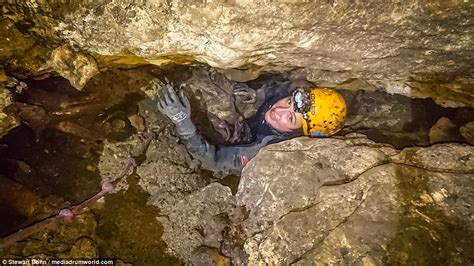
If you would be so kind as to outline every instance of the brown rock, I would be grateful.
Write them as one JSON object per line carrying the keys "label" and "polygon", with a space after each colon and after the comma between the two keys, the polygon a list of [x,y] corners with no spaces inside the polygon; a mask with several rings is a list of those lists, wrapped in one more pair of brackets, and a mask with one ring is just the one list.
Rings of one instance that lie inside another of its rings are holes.
{"label": "brown rock", "polygon": [[449,118],[443,117],[442,116],[430,130],[429,133],[430,143],[444,142],[456,140],[457,138],[457,127]]}
{"label": "brown rock", "polygon": [[81,91],[86,84],[89,79],[96,75],[99,71],[96,62],[92,56],[73,50],[67,46],[61,46],[53,51],[51,55],[51,59],[50,63],[54,70],[56,70],[60,75],[69,80],[72,86]]}
{"label": "brown rock", "polygon": [[142,132],[146,130],[145,121],[143,117],[139,115],[134,114],[134,115],[129,116],[128,119],[131,124],[138,132]]}
{"label": "brown rock", "polygon": [[460,128],[460,130],[459,130],[462,135],[467,141],[469,143],[472,145],[474,145],[474,122],[469,122]]}

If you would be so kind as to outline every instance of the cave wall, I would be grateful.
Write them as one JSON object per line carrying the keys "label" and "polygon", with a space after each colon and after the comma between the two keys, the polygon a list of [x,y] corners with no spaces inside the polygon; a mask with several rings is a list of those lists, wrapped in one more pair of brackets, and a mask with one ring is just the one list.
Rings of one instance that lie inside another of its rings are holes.
{"label": "cave wall", "polygon": [[432,97],[438,103],[445,106],[474,106],[473,69],[473,26],[471,16],[474,10],[474,5],[471,1],[451,0],[447,1],[435,0],[376,1],[336,0],[302,1],[279,0],[272,3],[265,1],[146,1],[139,3],[123,3],[119,1],[59,4],[54,1],[26,1],[19,3],[6,3],[0,12],[1,41],[0,64],[7,74],[20,78],[33,75],[40,76],[51,72],[67,77],[76,88],[81,89],[87,81],[101,69],[149,64],[163,65],[171,63],[186,64],[201,62],[221,69],[231,78],[242,81],[250,79],[265,71],[287,71],[294,77],[305,78],[320,85],[350,89],[381,90],[416,97]]}

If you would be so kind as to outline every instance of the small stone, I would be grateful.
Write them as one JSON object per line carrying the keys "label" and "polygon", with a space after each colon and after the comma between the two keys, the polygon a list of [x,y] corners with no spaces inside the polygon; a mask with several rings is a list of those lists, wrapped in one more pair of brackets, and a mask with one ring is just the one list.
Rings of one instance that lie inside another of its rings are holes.
{"label": "small stone", "polygon": [[456,140],[456,128],[457,126],[449,119],[445,117],[441,117],[436,123],[430,130],[429,134],[430,142],[431,143],[443,142]]}
{"label": "small stone", "polygon": [[145,121],[143,117],[139,115],[135,114],[130,116],[129,115],[128,119],[133,127],[139,132],[144,132],[146,128],[145,123]]}
{"label": "small stone", "polygon": [[82,90],[89,79],[96,75],[99,72],[97,64],[94,58],[87,54],[77,51],[76,51],[65,45],[56,49],[52,52],[51,57],[50,63],[55,70],[62,76],[70,81],[71,85],[78,90]]}
{"label": "small stone", "polygon": [[466,139],[469,144],[474,145],[474,121],[472,121],[462,126],[459,130],[462,136]]}

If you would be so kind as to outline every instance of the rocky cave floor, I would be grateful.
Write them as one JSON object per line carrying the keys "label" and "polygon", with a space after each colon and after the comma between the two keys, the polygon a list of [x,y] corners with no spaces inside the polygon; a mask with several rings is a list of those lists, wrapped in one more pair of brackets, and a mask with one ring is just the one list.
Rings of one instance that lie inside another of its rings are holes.
{"label": "rocky cave floor", "polygon": [[[0,257],[117,258],[122,264],[147,265],[176,265],[191,262],[197,265],[216,264],[243,264],[255,262],[307,264],[311,259],[336,263],[349,262],[401,264],[412,261],[424,264],[452,263],[458,265],[474,261],[472,244],[473,160],[472,135],[462,133],[472,131],[473,108],[442,108],[426,99],[417,101],[416,105],[433,106],[431,118],[397,132],[371,130],[370,125],[345,129],[337,138],[320,141],[319,148],[302,139],[271,146],[245,170],[243,180],[236,176],[224,176],[199,169],[198,163],[187,154],[170,126],[151,143],[144,159],[132,174],[127,177],[126,187],[117,193],[109,195],[93,209],[51,230],[45,230],[0,251]],[[10,108],[21,116],[22,124],[12,130],[0,140],[1,173],[0,236],[5,236],[27,225],[56,213],[61,208],[77,204],[98,192],[102,181],[116,177],[123,168],[123,160],[144,141],[143,133],[160,126],[165,121],[147,95],[146,86],[153,77],[166,77],[178,84],[191,78],[193,67],[176,66],[166,69],[150,66],[136,68],[107,70],[93,77],[81,91],[74,90],[65,79],[53,76],[37,80],[22,80],[27,86],[14,94],[15,102]],[[285,177],[302,176],[298,183],[307,189],[291,185],[278,189],[278,180],[269,181],[270,166],[260,166],[268,155],[289,150],[294,158],[300,158],[309,149],[314,149],[312,164],[327,176],[339,176],[338,181],[305,183],[305,173],[292,166],[277,171]],[[191,99],[198,115],[195,119],[200,129],[214,140],[209,124],[202,114],[213,106],[204,106],[197,96]],[[333,147],[340,161],[335,167],[322,159],[332,162],[325,146]],[[322,197],[333,200],[334,210],[324,207]],[[352,153],[356,158],[346,156],[354,146],[367,151]],[[370,185],[359,189],[343,188],[351,184],[358,187],[363,181]],[[372,230],[358,225],[366,220],[372,220]],[[419,152],[424,150],[434,160],[426,162]],[[260,176],[269,183],[259,183],[252,176]],[[366,178],[367,174],[381,167],[385,169]],[[302,214],[313,219],[298,217],[292,220],[291,216]],[[349,205],[339,205],[342,196]],[[384,211],[369,211],[387,205]],[[397,186],[392,190],[388,189],[387,184]],[[433,181],[433,175],[444,182]],[[396,174],[390,176],[390,166]],[[342,194],[342,189],[354,196]],[[376,244],[367,242],[370,237]],[[272,186],[274,192],[267,195]],[[313,158],[318,153],[321,159]]]}

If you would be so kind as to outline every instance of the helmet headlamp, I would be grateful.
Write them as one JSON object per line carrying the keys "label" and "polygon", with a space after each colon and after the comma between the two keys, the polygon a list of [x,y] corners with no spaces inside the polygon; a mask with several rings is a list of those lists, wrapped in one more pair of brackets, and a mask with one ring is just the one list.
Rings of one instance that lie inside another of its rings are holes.
{"label": "helmet headlamp", "polygon": [[310,107],[309,93],[303,89],[299,88],[294,91],[292,95],[294,102],[294,111],[300,113],[304,115],[309,111]]}

